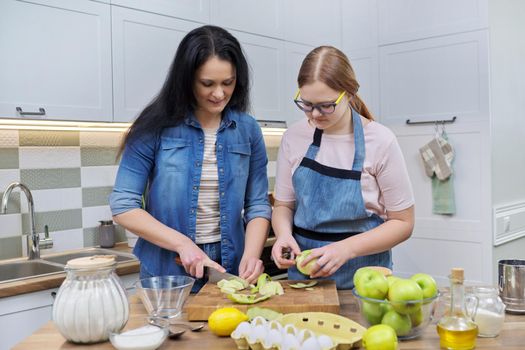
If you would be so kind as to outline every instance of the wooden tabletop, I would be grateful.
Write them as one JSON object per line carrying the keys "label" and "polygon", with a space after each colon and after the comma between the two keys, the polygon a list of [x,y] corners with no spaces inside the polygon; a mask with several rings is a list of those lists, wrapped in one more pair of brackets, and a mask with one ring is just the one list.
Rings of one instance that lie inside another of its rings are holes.
{"label": "wooden tabletop", "polygon": [[[113,349],[112,345],[108,342],[90,345],[78,345],[67,342],[59,333],[53,322],[49,322],[12,349],[19,350],[30,350],[37,349],[41,350],[52,349],[79,349],[83,348],[100,349]],[[514,315],[506,314],[503,330],[497,338],[477,338],[477,344],[476,349],[499,349],[512,350],[525,349],[525,315]],[[230,337],[220,338],[212,334],[206,327],[202,331],[193,333],[188,331],[177,340],[167,339],[159,349],[193,350],[198,349],[231,350],[237,347]],[[430,324],[420,338],[412,340],[400,342],[400,349],[439,349],[439,338],[437,334],[435,324]],[[364,324],[358,312],[358,307],[355,299],[350,291],[339,291],[339,299],[341,303],[341,314],[358,322]],[[143,317],[147,315],[144,307],[138,298],[134,296],[130,298],[130,318],[126,328],[134,328],[143,324]]]}

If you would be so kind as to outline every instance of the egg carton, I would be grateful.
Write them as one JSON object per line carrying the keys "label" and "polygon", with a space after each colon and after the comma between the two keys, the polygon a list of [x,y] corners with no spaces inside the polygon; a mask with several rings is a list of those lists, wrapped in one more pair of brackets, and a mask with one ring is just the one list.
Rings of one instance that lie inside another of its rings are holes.
{"label": "egg carton", "polygon": [[269,322],[261,317],[256,317],[250,322],[242,322],[231,335],[240,350],[346,350],[358,345],[366,328],[347,318],[334,314],[318,312],[310,312],[308,313],[296,313],[284,315],[278,319]]}

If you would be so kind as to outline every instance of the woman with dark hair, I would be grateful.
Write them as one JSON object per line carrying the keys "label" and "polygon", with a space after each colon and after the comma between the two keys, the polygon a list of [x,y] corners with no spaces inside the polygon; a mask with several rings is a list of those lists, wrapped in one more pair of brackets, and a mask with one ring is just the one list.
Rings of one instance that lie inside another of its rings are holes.
{"label": "woman with dark hair", "polygon": [[353,274],[359,267],[374,265],[392,268],[391,253],[390,249],[410,237],[414,223],[414,199],[403,156],[394,134],[388,129],[375,121],[372,115],[357,93],[359,86],[348,58],[339,50],[333,47],[321,46],[310,52],[303,61],[298,77],[299,89],[294,99],[298,107],[305,112],[307,118],[292,125],[284,134],[278,154],[272,225],[277,238],[271,252],[278,267],[288,269],[288,279],[301,279],[305,276],[298,272],[293,258],[308,248],[313,252],[300,264],[304,266],[315,260],[310,278],[334,278],[339,289],[353,289]]}
{"label": "woman with dark hair", "polygon": [[180,43],[166,80],[159,94],[140,114],[131,127],[122,144],[122,156],[113,192],[109,198],[114,221],[140,236],[133,253],[141,260],[141,278],[152,276],[186,274],[196,277],[194,292],[205,283],[204,266],[236,274],[252,282],[264,271],[260,256],[268,233],[271,210],[268,200],[267,157],[262,133],[255,119],[246,113],[249,106],[249,68],[238,41],[224,29],[213,26],[203,26],[188,33]]}

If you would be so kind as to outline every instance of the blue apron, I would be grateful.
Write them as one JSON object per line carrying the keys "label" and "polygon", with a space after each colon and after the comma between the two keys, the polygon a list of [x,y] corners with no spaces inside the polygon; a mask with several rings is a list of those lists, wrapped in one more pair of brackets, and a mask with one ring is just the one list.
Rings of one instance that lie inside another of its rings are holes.
{"label": "blue apron", "polygon": [[[294,236],[301,250],[317,248],[372,229],[382,224],[384,220],[376,214],[372,214],[366,211],[361,189],[361,176],[365,155],[365,145],[363,128],[360,116],[351,109],[353,123],[355,150],[353,164],[351,170],[329,167],[316,162],[315,158],[320,148],[323,130],[315,129],[313,142],[309,147],[305,156],[294,173],[292,179],[296,198],[294,220]],[[338,289],[353,289],[353,275],[358,268],[372,265],[392,268],[391,250],[379,253],[355,258],[348,261],[339,268],[337,272],[328,278],[335,280]],[[307,278],[293,266],[288,271],[288,278],[299,280]]]}

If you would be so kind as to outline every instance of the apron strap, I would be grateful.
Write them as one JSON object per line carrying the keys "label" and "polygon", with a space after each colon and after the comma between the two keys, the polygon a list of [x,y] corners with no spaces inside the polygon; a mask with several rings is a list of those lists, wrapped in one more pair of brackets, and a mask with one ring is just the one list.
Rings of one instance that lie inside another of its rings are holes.
{"label": "apron strap", "polygon": [[355,148],[354,157],[352,168],[352,170],[361,172],[363,167],[365,155],[365,146],[364,133],[362,123],[359,114],[355,113],[353,108],[350,107],[352,116],[353,123],[354,139],[354,144]]}

